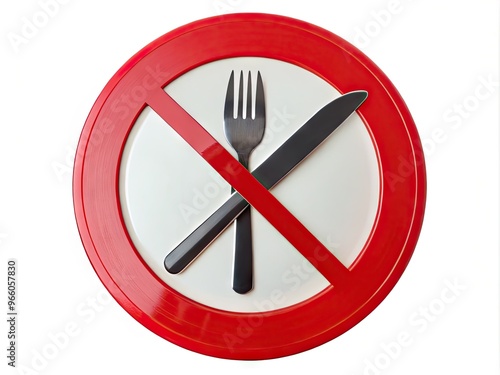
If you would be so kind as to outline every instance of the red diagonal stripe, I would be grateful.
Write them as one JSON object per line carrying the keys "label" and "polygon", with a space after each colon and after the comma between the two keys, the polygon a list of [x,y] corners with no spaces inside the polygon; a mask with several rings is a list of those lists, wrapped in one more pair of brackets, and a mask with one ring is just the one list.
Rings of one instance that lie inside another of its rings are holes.
{"label": "red diagonal stripe", "polygon": [[283,235],[303,256],[307,258],[322,275],[333,285],[339,286],[347,282],[349,271],[323,244],[314,237],[301,222],[297,219],[263,186],[221,145],[190,115],[163,90],[159,88],[151,91],[146,101],[155,112],[165,121],[233,187]]}

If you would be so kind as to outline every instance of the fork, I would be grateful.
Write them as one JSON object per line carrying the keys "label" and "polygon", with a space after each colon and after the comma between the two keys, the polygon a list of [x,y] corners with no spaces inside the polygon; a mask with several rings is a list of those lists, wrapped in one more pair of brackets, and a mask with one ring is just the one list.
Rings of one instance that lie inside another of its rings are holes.
{"label": "fork", "polygon": [[[248,170],[250,156],[253,151],[262,141],[265,130],[265,102],[262,78],[258,71],[255,100],[255,115],[252,119],[252,85],[250,72],[248,73],[246,107],[246,114],[243,118],[243,72],[240,72],[236,119],[234,115],[234,72],[232,70],[227,88],[224,109],[224,130],[227,141],[237,153],[239,162]],[[233,276],[233,290],[240,294],[245,294],[253,288],[253,262],[251,216],[251,210],[249,205],[236,220],[236,229]]]}

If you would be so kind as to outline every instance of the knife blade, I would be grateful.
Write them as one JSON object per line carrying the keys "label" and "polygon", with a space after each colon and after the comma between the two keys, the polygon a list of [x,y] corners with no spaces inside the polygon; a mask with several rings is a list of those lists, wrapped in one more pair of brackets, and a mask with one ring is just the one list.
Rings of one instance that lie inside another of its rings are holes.
{"label": "knife blade", "polygon": [[[336,129],[366,100],[368,93],[361,90],[347,93],[327,104],[314,115],[274,152],[271,156],[252,172],[253,176],[268,190],[278,183],[315,149]],[[239,193],[234,192],[228,200],[165,257],[164,266],[169,273],[176,274],[182,271],[230,225],[249,204]]]}

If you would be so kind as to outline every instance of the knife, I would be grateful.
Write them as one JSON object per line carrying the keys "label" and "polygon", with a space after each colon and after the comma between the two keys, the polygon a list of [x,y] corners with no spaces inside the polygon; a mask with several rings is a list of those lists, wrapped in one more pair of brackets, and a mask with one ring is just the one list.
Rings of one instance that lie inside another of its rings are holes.
{"label": "knife", "polygon": [[[257,168],[251,174],[268,190],[272,188],[297,166],[307,156],[315,149],[337,128],[366,100],[368,93],[361,90],[347,93],[327,104],[314,115]],[[165,257],[164,266],[169,273],[176,274],[182,271],[234,221],[249,204],[239,193],[235,192],[227,201]]]}

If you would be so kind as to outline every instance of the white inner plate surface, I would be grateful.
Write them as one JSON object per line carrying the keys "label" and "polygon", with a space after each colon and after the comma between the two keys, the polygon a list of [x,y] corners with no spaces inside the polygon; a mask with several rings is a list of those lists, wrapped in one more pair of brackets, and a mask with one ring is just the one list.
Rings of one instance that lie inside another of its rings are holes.
{"label": "white inner plate surface", "polygon": [[[224,310],[243,312],[262,312],[290,306],[312,297],[329,285],[325,278],[265,219],[253,208],[252,215],[254,262],[254,289],[245,295],[236,294],[231,288],[234,244],[234,224],[228,228],[184,271],[173,276],[164,269],[164,257],[230,197],[231,188],[226,181],[148,106],[138,118],[127,141],[122,160],[120,175],[120,197],[125,223],[137,250],[152,270],[167,284],[182,294],[205,305]],[[379,197],[379,172],[376,154],[369,133],[358,115],[354,114],[270,192],[294,215],[347,267],[352,263],[363,248],[370,234],[376,216]],[[255,90],[257,71],[261,73],[264,85],[267,116],[265,138],[250,158],[250,169],[254,170],[315,113],[341,94],[321,78],[298,66],[267,58],[244,57],[220,60],[201,66],[181,76],[166,87],[167,93],[188,112],[222,145],[236,157],[236,153],[226,141],[223,126],[223,111],[227,85],[231,71],[235,71],[236,83],[242,70],[246,81],[247,72],[251,71]]]}

